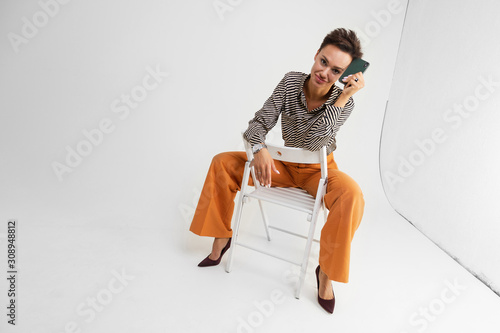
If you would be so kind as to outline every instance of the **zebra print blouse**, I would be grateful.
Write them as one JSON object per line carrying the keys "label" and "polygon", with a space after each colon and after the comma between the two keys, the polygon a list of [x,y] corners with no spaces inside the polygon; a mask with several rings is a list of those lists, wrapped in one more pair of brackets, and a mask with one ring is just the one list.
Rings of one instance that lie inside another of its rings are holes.
{"label": "zebra print blouse", "polygon": [[332,106],[343,91],[334,84],[331,89],[331,94],[328,100],[321,106],[308,112],[305,95],[302,89],[306,80],[311,75],[293,71],[286,74],[274,90],[272,94],[266,101],[261,109],[255,113],[255,117],[249,121],[249,126],[244,135],[245,139],[253,145],[265,142],[266,135],[276,124],[281,114],[282,134],[285,146],[301,148],[315,151],[326,145],[328,155],[337,148],[335,137],[341,125],[345,123],[354,108],[354,102],[352,96],[343,108]]}

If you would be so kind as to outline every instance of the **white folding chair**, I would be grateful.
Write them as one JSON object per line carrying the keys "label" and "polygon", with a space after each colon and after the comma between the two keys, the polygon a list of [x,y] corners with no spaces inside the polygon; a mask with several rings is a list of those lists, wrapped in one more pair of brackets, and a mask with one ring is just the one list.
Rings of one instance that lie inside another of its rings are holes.
{"label": "white folding chair", "polygon": [[[283,147],[271,145],[267,145],[269,151],[273,159],[282,161],[309,164],[314,164],[319,163],[321,166],[321,177],[318,183],[317,195],[314,197],[301,188],[284,188],[274,187],[268,188],[261,186],[256,179],[254,169],[249,166],[253,158],[253,154],[250,144],[243,138],[248,161],[245,165],[240,194],[237,204],[231,247],[230,246],[226,268],[227,273],[231,271],[234,249],[238,245],[260,252],[291,263],[300,266],[301,270],[295,297],[299,298],[304,279],[306,274],[312,243],[314,241],[319,242],[314,237],[316,223],[318,215],[323,205],[323,197],[326,192],[327,178],[328,174],[327,169],[327,163],[326,146],[318,151],[314,152],[299,148]],[[281,256],[276,255],[253,246],[238,241],[238,236],[243,206],[247,202],[248,198],[255,198],[258,200],[268,240],[271,240],[269,229],[272,229],[307,239],[303,257],[301,262],[297,262]],[[306,236],[268,224],[268,222],[262,205],[262,201],[266,201],[300,211],[307,213],[307,219],[310,223],[308,235]],[[254,190],[248,185],[250,174],[252,175],[254,186]]]}

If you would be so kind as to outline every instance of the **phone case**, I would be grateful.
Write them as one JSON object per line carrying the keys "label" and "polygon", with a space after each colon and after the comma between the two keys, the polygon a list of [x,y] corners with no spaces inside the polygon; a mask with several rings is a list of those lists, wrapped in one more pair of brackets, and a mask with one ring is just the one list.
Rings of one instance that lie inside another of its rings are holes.
{"label": "phone case", "polygon": [[353,60],[351,63],[339,79],[339,82],[345,85],[345,82],[342,81],[343,78],[350,75],[360,72],[365,72],[368,67],[369,67],[369,63],[366,61],[360,58]]}

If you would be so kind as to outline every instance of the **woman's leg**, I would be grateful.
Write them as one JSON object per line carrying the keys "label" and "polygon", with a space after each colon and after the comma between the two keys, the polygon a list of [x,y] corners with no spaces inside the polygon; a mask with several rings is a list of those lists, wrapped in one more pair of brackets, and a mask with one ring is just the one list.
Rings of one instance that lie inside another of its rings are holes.
{"label": "woman's leg", "polygon": [[347,283],[349,279],[349,271],[351,243],[355,232],[359,226],[364,212],[364,199],[363,194],[358,184],[349,176],[341,171],[334,169],[329,169],[327,192],[324,198],[325,205],[329,212],[326,222],[321,232],[319,261],[322,271],[332,280]]}
{"label": "woman's leg", "polygon": [[[333,159],[333,154],[330,154],[328,164],[328,179],[327,192],[324,197],[325,205],[329,212],[326,222],[321,232],[319,261],[321,269],[330,280],[347,283],[349,275],[350,252],[352,239],[362,219],[364,208],[364,200],[362,192],[358,184],[349,176],[338,169]],[[310,170],[310,176],[306,170],[302,171],[303,178],[301,187],[312,194],[316,193],[320,175],[318,166],[314,165]]]}
{"label": "woman's leg", "polygon": [[234,206],[234,199],[240,188],[243,174],[244,166],[247,159],[245,152],[226,152],[214,156],[207,175],[189,231],[201,236],[209,236],[219,238],[228,238],[232,236],[231,222]]}

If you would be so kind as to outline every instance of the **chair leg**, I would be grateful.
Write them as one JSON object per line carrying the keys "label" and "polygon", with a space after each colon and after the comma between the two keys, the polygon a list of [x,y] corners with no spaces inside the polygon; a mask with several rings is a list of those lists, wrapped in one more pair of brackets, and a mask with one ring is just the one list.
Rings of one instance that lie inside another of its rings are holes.
{"label": "chair leg", "polygon": [[264,208],[263,210],[263,205],[261,200],[258,200],[259,205],[262,217],[264,224],[265,229],[268,241],[270,241],[271,240],[269,226],[267,216],[265,213]]}
{"label": "chair leg", "polygon": [[327,209],[325,203],[324,205],[324,201],[323,200],[322,206],[324,214],[324,222],[328,221],[327,220],[329,211]]}
{"label": "chair leg", "polygon": [[318,212],[316,210],[312,216],[306,244],[303,258],[301,266],[301,270],[296,291],[295,298],[299,299],[301,290],[304,282],[307,271],[312,244],[314,237],[315,229],[318,216]]}
{"label": "chair leg", "polygon": [[244,196],[241,192],[240,194],[240,198],[238,199],[236,215],[235,216],[235,225],[233,231],[232,240],[231,238],[232,245],[229,249],[228,254],[228,259],[226,263],[226,272],[228,273],[230,272],[232,267],[233,251],[234,251],[237,240],[240,224],[242,213],[243,206],[244,202]]}
{"label": "chair leg", "polygon": [[240,191],[236,209],[236,213],[235,218],[232,239],[232,245],[229,249],[228,254],[228,259],[226,265],[226,272],[230,273],[232,266],[233,253],[237,243],[237,239],[241,220],[243,206],[246,199],[245,195],[250,173],[250,162],[247,161],[245,165],[241,190]]}

